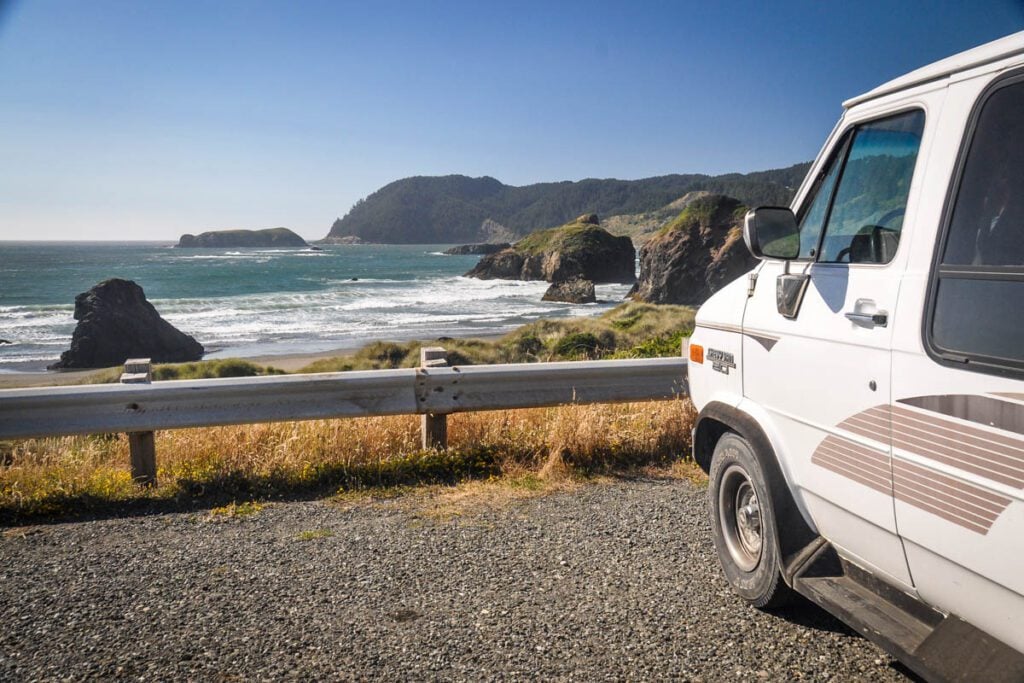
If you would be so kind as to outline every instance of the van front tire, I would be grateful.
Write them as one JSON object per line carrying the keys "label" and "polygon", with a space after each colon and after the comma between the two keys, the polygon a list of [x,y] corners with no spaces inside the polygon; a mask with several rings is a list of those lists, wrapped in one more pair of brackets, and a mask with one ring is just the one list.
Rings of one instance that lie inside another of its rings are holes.
{"label": "van front tire", "polygon": [[782,579],[778,532],[770,490],[764,470],[749,443],[737,434],[727,433],[720,438],[713,453],[709,475],[708,505],[714,541],[724,574],[735,591],[750,604],[761,609],[779,607],[789,602],[792,594]]}

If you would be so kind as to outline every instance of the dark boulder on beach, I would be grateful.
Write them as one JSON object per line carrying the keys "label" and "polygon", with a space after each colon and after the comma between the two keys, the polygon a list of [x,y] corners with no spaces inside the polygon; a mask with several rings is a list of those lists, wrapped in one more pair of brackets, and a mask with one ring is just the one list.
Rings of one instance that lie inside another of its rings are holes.
{"label": "dark boulder on beach", "polygon": [[74,318],[79,321],[74,331],[71,346],[50,369],[95,368],[115,366],[124,363],[128,358],[147,357],[156,362],[187,362],[201,359],[205,349],[192,337],[178,330],[162,318],[153,306],[146,299],[142,288],[134,282],[116,278],[103,281],[75,298]]}
{"label": "dark boulder on beach", "polygon": [[484,257],[466,276],[484,279],[508,279],[560,281],[577,277],[600,283],[632,283],[635,279],[635,250],[630,238],[613,236],[601,227],[596,214],[585,214],[562,226],[532,233],[509,248]]}
{"label": "dark boulder on beach", "polygon": [[593,281],[580,278],[573,278],[553,283],[543,295],[542,300],[582,304],[583,303],[592,303],[596,301],[595,289]]}

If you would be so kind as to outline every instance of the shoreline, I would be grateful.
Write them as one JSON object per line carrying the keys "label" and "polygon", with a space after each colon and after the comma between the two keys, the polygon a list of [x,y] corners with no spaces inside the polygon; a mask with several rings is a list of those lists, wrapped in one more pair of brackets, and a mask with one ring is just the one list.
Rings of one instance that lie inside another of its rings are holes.
{"label": "shoreline", "polygon": [[[235,354],[223,349],[212,352],[202,359],[212,361],[238,358],[258,365],[273,367],[291,374],[318,360],[350,355],[367,345],[378,342],[386,342],[404,343],[410,340],[401,341],[382,339],[365,340],[357,345],[342,346],[323,351],[252,355],[243,354]],[[11,371],[0,372],[0,389],[44,387],[74,384],[84,384],[91,375],[100,375],[109,372],[111,368],[96,368],[92,369],[29,372]],[[487,341],[494,341],[502,338],[505,334],[486,334],[482,335],[447,335],[452,339],[477,339]],[[432,340],[420,340],[427,344],[443,346],[445,341],[438,339]]]}

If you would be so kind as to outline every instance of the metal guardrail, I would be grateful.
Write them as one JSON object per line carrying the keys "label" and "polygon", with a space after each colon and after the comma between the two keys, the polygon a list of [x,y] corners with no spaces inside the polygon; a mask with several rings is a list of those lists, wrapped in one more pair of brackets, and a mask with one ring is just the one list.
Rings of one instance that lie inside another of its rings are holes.
{"label": "metal guardrail", "polygon": [[[685,358],[565,362],[450,367],[444,364],[444,349],[423,349],[420,368],[297,375],[174,381],[145,383],[146,375],[133,366],[129,381],[144,383],[132,383],[0,390],[0,439],[122,432],[135,436],[156,430],[283,421],[409,414],[424,414],[424,447],[445,447],[443,415],[461,412],[582,404],[664,400],[688,395]],[[133,472],[145,481],[155,477],[155,463],[140,462],[156,456],[143,454],[136,458],[136,444],[133,440]],[[140,447],[152,450],[152,436]]]}

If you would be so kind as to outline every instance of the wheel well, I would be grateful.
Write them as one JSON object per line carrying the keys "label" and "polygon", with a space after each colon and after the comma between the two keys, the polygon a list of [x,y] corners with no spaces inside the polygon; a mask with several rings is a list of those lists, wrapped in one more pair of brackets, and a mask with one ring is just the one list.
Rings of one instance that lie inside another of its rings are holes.
{"label": "wheel well", "polygon": [[728,424],[712,417],[704,417],[699,419],[693,439],[693,457],[696,462],[707,475],[710,471],[711,461],[716,444],[725,433],[736,430],[731,429]]}
{"label": "wheel well", "polygon": [[799,560],[800,552],[818,537],[802,514],[797,506],[779,465],[778,456],[764,432],[754,419],[726,404],[711,402],[701,411],[695,428],[693,454],[695,460],[705,472],[709,472],[712,458],[716,444],[725,433],[736,433],[748,442],[765,470],[778,523],[780,548],[786,581],[790,583],[795,563]]}

